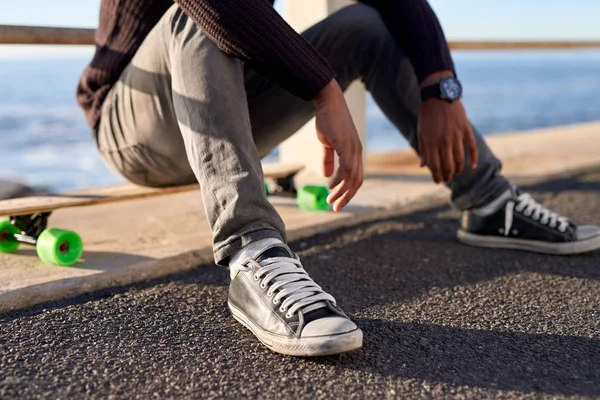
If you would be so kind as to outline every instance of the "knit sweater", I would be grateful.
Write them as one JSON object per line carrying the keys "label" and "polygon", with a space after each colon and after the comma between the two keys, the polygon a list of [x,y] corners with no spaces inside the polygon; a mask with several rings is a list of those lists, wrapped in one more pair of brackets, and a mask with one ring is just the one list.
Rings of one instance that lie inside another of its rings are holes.
{"label": "knit sweater", "polygon": [[[310,100],[335,77],[335,73],[327,62],[314,48],[286,23],[273,7],[273,0],[174,0],[181,8],[223,52],[240,59],[262,74],[293,94],[305,100]],[[173,0],[101,0],[99,24],[95,34],[96,50],[92,60],[83,72],[78,83],[76,95],[78,102],[84,110],[87,122],[93,128],[97,125],[102,105],[110,88],[115,84],[145,38],[169,7],[173,4]],[[437,18],[426,0],[359,0],[359,2],[375,7],[380,13],[393,38],[409,57],[420,82],[432,73],[442,70],[455,70],[445,37]]]}

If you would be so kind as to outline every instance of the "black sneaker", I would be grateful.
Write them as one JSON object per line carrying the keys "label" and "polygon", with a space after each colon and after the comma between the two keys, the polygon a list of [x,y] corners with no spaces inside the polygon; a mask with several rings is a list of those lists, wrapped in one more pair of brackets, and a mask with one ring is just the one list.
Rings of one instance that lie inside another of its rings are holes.
{"label": "black sneaker", "polygon": [[457,233],[458,240],[466,244],[483,247],[518,249],[550,254],[559,254],[563,255],[590,252],[600,248],[600,226],[577,226],[564,217],[544,207],[533,199],[530,194],[515,192],[514,196],[506,200],[496,211],[489,215],[482,216],[473,211],[466,211],[462,213],[461,226]]}
{"label": "black sneaker", "polygon": [[232,279],[229,290],[228,306],[234,318],[251,331],[264,344],[275,352],[296,356],[321,356],[347,352],[362,347],[363,333],[337,305],[335,299],[312,280],[302,266],[299,257],[286,246],[278,244],[265,250],[255,259],[248,259],[239,264],[230,265]]}

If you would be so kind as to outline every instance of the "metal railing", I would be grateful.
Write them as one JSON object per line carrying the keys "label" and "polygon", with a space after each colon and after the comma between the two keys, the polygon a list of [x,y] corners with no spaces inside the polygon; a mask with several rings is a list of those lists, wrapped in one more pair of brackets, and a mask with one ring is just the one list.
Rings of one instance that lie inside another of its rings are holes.
{"label": "metal railing", "polygon": [[[56,45],[93,45],[95,30],[82,28],[71,28],[28,26],[0,25],[0,44],[33,44]],[[453,50],[484,50],[523,49],[569,49],[600,48],[600,41],[453,41],[448,44]]]}
{"label": "metal railing", "polygon": [[56,27],[21,26],[5,25],[0,25],[0,44],[35,44],[58,45],[93,45],[95,29],[64,28]]}

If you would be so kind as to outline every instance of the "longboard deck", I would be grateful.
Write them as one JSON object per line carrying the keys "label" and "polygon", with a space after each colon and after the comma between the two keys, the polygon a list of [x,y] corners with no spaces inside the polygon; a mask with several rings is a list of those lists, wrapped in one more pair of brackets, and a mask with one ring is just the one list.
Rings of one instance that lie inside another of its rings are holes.
{"label": "longboard deck", "polygon": [[[0,217],[25,215],[42,212],[50,212],[61,208],[76,207],[159,196],[189,191],[199,189],[197,184],[163,188],[151,188],[128,184],[62,193],[54,195],[34,196],[4,200],[0,200]],[[265,178],[277,179],[286,178],[294,175],[305,167],[301,164],[264,164],[263,169]]]}

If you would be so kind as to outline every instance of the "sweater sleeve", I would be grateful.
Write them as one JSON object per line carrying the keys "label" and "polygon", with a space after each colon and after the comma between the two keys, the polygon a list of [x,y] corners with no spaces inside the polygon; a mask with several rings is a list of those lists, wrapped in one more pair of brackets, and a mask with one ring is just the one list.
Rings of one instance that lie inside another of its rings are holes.
{"label": "sweater sleeve", "polygon": [[281,17],[268,0],[174,0],[186,13],[216,44],[221,50],[246,62],[259,72],[292,93],[305,100],[310,100],[335,77],[335,73],[325,59]]}
{"label": "sweater sleeve", "polygon": [[420,84],[430,74],[443,70],[450,70],[456,75],[455,67],[450,52],[448,44],[439,21],[427,0],[357,0],[360,2],[372,6],[378,10],[390,32],[399,47],[405,51],[412,64]]}

